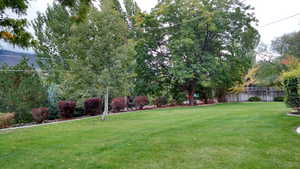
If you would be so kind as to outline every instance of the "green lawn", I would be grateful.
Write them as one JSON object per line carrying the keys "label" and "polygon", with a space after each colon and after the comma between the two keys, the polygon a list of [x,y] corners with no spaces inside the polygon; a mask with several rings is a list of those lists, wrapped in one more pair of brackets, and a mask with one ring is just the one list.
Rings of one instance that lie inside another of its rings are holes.
{"label": "green lawn", "polygon": [[110,116],[108,121],[103,122],[95,118],[65,123],[11,131],[7,132],[0,132],[0,169],[45,169],[49,168],[58,169],[84,169],[88,168],[95,169],[173,169],[207,169],[211,168],[222,169],[295,169],[300,168],[300,137],[294,130],[300,123],[300,118],[286,116],[287,109],[283,103],[234,103],[230,104],[222,104],[206,107],[173,108],[129,113],[114,116]]}

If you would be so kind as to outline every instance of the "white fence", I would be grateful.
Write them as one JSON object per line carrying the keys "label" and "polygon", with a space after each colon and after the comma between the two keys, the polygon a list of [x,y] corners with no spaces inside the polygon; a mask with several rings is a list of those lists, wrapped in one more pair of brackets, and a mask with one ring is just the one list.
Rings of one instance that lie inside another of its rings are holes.
{"label": "white fence", "polygon": [[275,88],[261,87],[249,87],[245,88],[245,91],[239,94],[228,94],[226,97],[226,101],[229,102],[246,102],[251,97],[256,97],[254,96],[261,98],[261,100],[266,102],[270,102],[274,101],[274,98],[284,96],[284,92]]}

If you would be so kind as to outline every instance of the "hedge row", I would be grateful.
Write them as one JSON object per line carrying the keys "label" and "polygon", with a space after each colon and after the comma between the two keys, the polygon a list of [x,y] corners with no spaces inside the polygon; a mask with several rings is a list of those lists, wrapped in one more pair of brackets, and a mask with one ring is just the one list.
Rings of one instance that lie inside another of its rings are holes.
{"label": "hedge row", "polygon": [[[40,108],[34,108],[31,113],[32,115],[32,119],[37,123],[42,123],[46,120],[51,119],[55,119],[55,116],[58,117],[65,119],[71,118],[73,117],[82,116],[82,114],[86,114],[92,116],[98,115],[102,113],[103,109],[103,100],[99,98],[90,98],[86,100],[85,99],[83,109],[81,108],[76,108],[76,102],[74,101],[60,101],[57,106],[59,113],[53,117],[52,112],[54,108],[52,107],[48,108],[44,107]],[[120,111],[125,109],[126,108],[131,108],[136,107],[136,109],[143,109],[143,107],[149,103],[148,98],[145,96],[138,96],[133,99],[130,99],[130,97],[121,97],[112,99],[112,101],[110,105],[112,109],[113,112],[120,112]],[[10,126],[13,121],[15,117],[15,113],[7,113],[5,114],[1,114],[0,117],[0,128],[5,128]],[[80,112],[80,114],[77,113]]]}

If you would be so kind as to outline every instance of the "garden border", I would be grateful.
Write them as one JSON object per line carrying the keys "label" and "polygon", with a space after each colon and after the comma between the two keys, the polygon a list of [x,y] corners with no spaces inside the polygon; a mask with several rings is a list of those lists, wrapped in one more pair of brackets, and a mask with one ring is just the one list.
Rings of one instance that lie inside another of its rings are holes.
{"label": "garden border", "polygon": [[[31,128],[35,127],[44,126],[55,124],[65,123],[70,122],[82,120],[87,119],[100,117],[103,115],[95,115],[97,116],[86,117],[88,116],[76,118],[74,119],[64,120],[53,122],[46,123],[40,124],[26,125],[28,126],[12,127],[8,128],[0,129],[0,135],[2,131],[3,132],[12,130],[21,129]],[[195,107],[200,106],[198,107],[212,106],[217,104],[219,103],[214,103],[216,104],[206,104],[202,105],[188,106],[175,106],[155,108],[145,109],[144,110],[162,109],[170,108],[187,107]],[[109,113],[109,116],[115,115],[119,115],[121,114],[134,112],[138,111],[142,111],[140,110],[134,110],[136,111],[131,111],[115,113]]]}

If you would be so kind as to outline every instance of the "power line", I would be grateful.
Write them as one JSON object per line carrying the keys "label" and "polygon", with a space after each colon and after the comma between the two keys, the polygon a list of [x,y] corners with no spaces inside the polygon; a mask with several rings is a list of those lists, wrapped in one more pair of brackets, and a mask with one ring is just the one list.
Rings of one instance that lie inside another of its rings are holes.
{"label": "power line", "polygon": [[[0,69],[0,72],[36,72],[47,73],[50,71],[44,70],[8,70]],[[74,72],[74,71],[60,70],[55,70],[52,72],[66,72],[71,73],[69,72]]]}
{"label": "power line", "polygon": [[299,15],[300,15],[300,13],[296,13],[296,14],[283,18],[269,23],[259,27],[263,28],[274,24],[290,19]]}
{"label": "power line", "polygon": [[0,70],[0,72],[35,72],[38,70]]}

